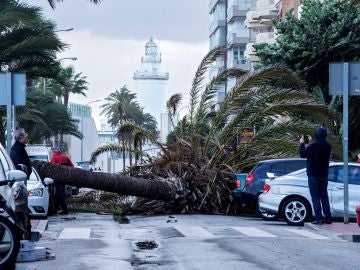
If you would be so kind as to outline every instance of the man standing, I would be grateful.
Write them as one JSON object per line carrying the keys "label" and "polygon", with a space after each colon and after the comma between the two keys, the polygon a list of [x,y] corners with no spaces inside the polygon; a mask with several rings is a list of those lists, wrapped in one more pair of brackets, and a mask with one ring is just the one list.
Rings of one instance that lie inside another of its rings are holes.
{"label": "man standing", "polygon": [[[65,184],[55,184],[56,191],[55,194],[55,210],[56,212],[59,208],[60,205],[62,209],[63,210],[58,213],[64,215],[69,214],[65,198]],[[74,167],[74,166],[70,159],[67,155],[63,154],[61,148],[57,147],[53,149],[54,153],[51,158],[51,163],[54,164],[58,164],[60,165]]]}
{"label": "man standing", "polygon": [[[26,180],[24,184],[19,182],[15,183],[13,187],[13,192],[15,203],[15,210],[16,214],[25,230],[24,239],[31,240],[31,226],[30,219],[28,213],[28,198],[26,186],[27,182]],[[10,151],[10,156],[16,168],[16,169],[23,170],[18,164],[22,164],[26,166],[27,170],[26,169],[27,179],[31,175],[32,169],[29,157],[25,149],[26,145],[28,142],[28,135],[23,128],[18,128],[14,131],[14,135],[15,142]]]}
{"label": "man standing", "polygon": [[17,128],[14,132],[14,136],[15,142],[11,149],[10,154],[10,156],[16,168],[17,169],[21,170],[19,164],[22,164],[26,166],[27,170],[27,179],[31,175],[32,169],[29,157],[25,149],[26,145],[28,142],[28,135],[23,128]]}
{"label": "man standing", "polygon": [[[331,224],[332,220],[327,190],[329,161],[331,152],[331,145],[326,140],[327,134],[327,130],[323,127],[316,129],[315,134],[316,141],[305,148],[305,143],[304,136],[301,137],[299,150],[301,158],[307,158],[307,171],[309,188],[316,219],[311,223],[318,225],[327,224]],[[323,214],[326,216],[324,220]]]}

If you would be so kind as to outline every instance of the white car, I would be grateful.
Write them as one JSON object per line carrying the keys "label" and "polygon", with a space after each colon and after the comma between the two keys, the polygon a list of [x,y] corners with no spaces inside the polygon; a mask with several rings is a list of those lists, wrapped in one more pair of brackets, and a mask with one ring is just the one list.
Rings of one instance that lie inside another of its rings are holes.
{"label": "white car", "polygon": [[[264,192],[259,197],[259,204],[260,210],[270,214],[277,214],[283,217],[288,224],[293,225],[301,225],[309,218],[314,215],[308,184],[308,178],[306,172],[306,168],[292,173],[266,181],[264,185]],[[343,163],[339,162],[331,162],[329,165],[328,188],[329,201],[331,212],[333,217],[343,217],[344,211],[344,176]],[[352,218],[356,217],[356,205],[360,203],[360,164],[356,163],[349,163],[349,216]]]}
{"label": "white car", "polygon": [[28,198],[28,208],[31,216],[38,217],[47,217],[48,213],[49,205],[49,197],[48,186],[54,184],[54,180],[50,178],[46,178],[42,181],[36,170],[32,167],[32,172],[27,182]]}

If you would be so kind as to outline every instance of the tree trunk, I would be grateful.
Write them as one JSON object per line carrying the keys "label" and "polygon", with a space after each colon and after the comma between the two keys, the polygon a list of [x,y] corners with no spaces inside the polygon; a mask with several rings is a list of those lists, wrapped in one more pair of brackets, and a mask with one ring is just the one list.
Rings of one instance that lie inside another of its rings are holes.
{"label": "tree trunk", "polygon": [[37,171],[42,179],[46,177],[52,178],[57,183],[63,183],[74,186],[83,187],[112,192],[125,195],[130,195],[154,199],[167,200],[174,200],[179,198],[181,194],[185,194],[183,186],[185,186],[180,178],[171,178],[166,181],[163,179],[146,179],[124,176],[117,174],[113,174],[107,173],[86,171],[79,168],[75,168],[59,165],[54,165],[50,163],[42,161],[32,161],[32,165]]}

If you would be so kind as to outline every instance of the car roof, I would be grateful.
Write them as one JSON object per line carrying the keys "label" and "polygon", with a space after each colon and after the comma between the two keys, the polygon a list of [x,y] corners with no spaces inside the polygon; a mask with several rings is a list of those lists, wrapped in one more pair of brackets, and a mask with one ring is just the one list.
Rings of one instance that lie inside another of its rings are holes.
{"label": "car roof", "polygon": [[259,163],[269,163],[289,161],[306,161],[306,159],[302,158],[282,158],[280,159],[271,159],[259,161]]}

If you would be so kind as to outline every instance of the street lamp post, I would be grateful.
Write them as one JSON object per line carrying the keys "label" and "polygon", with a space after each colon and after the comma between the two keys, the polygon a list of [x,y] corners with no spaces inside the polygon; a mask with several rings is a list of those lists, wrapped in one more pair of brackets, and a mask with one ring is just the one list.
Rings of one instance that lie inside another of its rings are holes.
{"label": "street lamp post", "polygon": [[[81,162],[83,162],[83,144],[84,136],[83,132],[84,128],[84,112],[82,109],[81,116],[81,131],[82,135],[81,142]],[[96,100],[94,100],[89,102],[84,106],[87,106],[91,104],[92,103],[98,102],[102,100],[98,99]]]}

